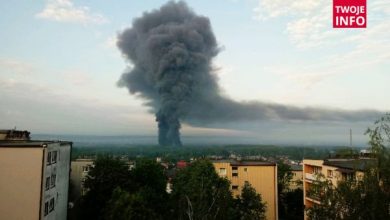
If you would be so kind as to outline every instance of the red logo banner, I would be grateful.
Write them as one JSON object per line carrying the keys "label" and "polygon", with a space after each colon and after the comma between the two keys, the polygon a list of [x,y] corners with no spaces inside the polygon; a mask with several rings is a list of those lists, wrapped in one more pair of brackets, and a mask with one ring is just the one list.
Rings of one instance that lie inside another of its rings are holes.
{"label": "red logo banner", "polygon": [[366,0],[333,0],[333,28],[366,28],[367,24],[367,7]]}

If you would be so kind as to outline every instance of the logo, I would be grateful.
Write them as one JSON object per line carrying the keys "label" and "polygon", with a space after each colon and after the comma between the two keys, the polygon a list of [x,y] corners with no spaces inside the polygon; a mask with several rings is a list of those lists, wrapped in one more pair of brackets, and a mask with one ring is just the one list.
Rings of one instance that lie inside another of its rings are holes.
{"label": "logo", "polygon": [[333,0],[333,28],[366,28],[367,24],[367,7],[366,0]]}

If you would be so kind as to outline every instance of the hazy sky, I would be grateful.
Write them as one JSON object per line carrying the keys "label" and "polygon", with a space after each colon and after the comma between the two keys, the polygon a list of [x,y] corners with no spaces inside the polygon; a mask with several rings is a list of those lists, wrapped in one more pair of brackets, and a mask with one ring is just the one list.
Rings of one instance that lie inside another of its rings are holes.
{"label": "hazy sky", "polygon": [[[36,133],[66,134],[151,135],[156,134],[155,117],[148,113],[148,108],[142,105],[143,101],[129,94],[125,88],[118,88],[116,84],[121,74],[129,64],[122,57],[115,45],[117,33],[130,26],[133,18],[141,16],[143,12],[158,8],[167,1],[145,0],[141,1],[129,0],[66,0],[32,1],[15,0],[1,2],[0,12],[0,128],[11,128],[26,129]],[[390,79],[390,2],[386,0],[368,0],[368,24],[366,29],[332,29],[331,0],[293,0],[289,1],[275,0],[196,0],[187,2],[197,13],[209,17],[219,44],[223,50],[214,61],[220,84],[226,95],[236,100],[254,100],[292,105],[300,107],[323,107],[349,110],[372,109],[383,111],[390,111],[390,96],[388,90]],[[184,125],[182,131],[184,135],[219,135],[255,136],[264,141],[280,139],[286,142],[324,143],[329,142],[348,143],[349,128],[353,128],[358,140],[364,141],[363,131],[371,122],[341,123],[304,123],[274,122],[235,125],[227,124],[225,128],[196,128]]]}

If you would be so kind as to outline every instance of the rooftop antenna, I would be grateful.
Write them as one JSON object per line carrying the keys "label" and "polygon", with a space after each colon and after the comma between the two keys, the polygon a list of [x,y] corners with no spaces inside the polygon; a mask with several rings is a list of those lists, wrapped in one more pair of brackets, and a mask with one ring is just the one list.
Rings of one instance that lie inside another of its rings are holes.
{"label": "rooftop antenna", "polygon": [[352,148],[352,129],[350,129],[350,148]]}

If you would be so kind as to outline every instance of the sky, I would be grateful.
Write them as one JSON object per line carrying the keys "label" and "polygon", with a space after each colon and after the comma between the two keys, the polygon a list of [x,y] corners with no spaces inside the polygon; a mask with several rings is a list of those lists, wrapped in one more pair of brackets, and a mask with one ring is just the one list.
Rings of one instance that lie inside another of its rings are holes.
{"label": "sky", "polygon": [[[157,9],[167,1],[157,0],[117,0],[113,1],[97,0],[56,0],[36,1],[17,0],[3,2],[0,7],[0,129],[17,128],[39,134],[133,135],[156,135],[155,115],[150,113],[143,100],[129,94],[125,88],[118,88],[117,83],[123,71],[131,65],[121,54],[116,46],[116,35],[131,25],[133,19],[142,16],[143,12]],[[238,101],[258,101],[291,105],[299,107],[316,107],[349,110],[376,110],[385,112],[390,110],[390,94],[387,90],[390,79],[390,2],[386,0],[368,0],[368,20],[366,29],[332,29],[332,1],[318,0],[197,0],[185,2],[198,14],[208,16],[221,51],[212,63],[214,67],[224,94]],[[357,143],[365,143],[364,131],[372,122],[347,122],[343,123],[278,121],[270,122],[242,123],[238,126],[227,123],[225,127],[195,127],[183,124],[182,135],[255,137],[261,142],[273,142],[315,144],[349,144],[349,129],[352,128]]]}

